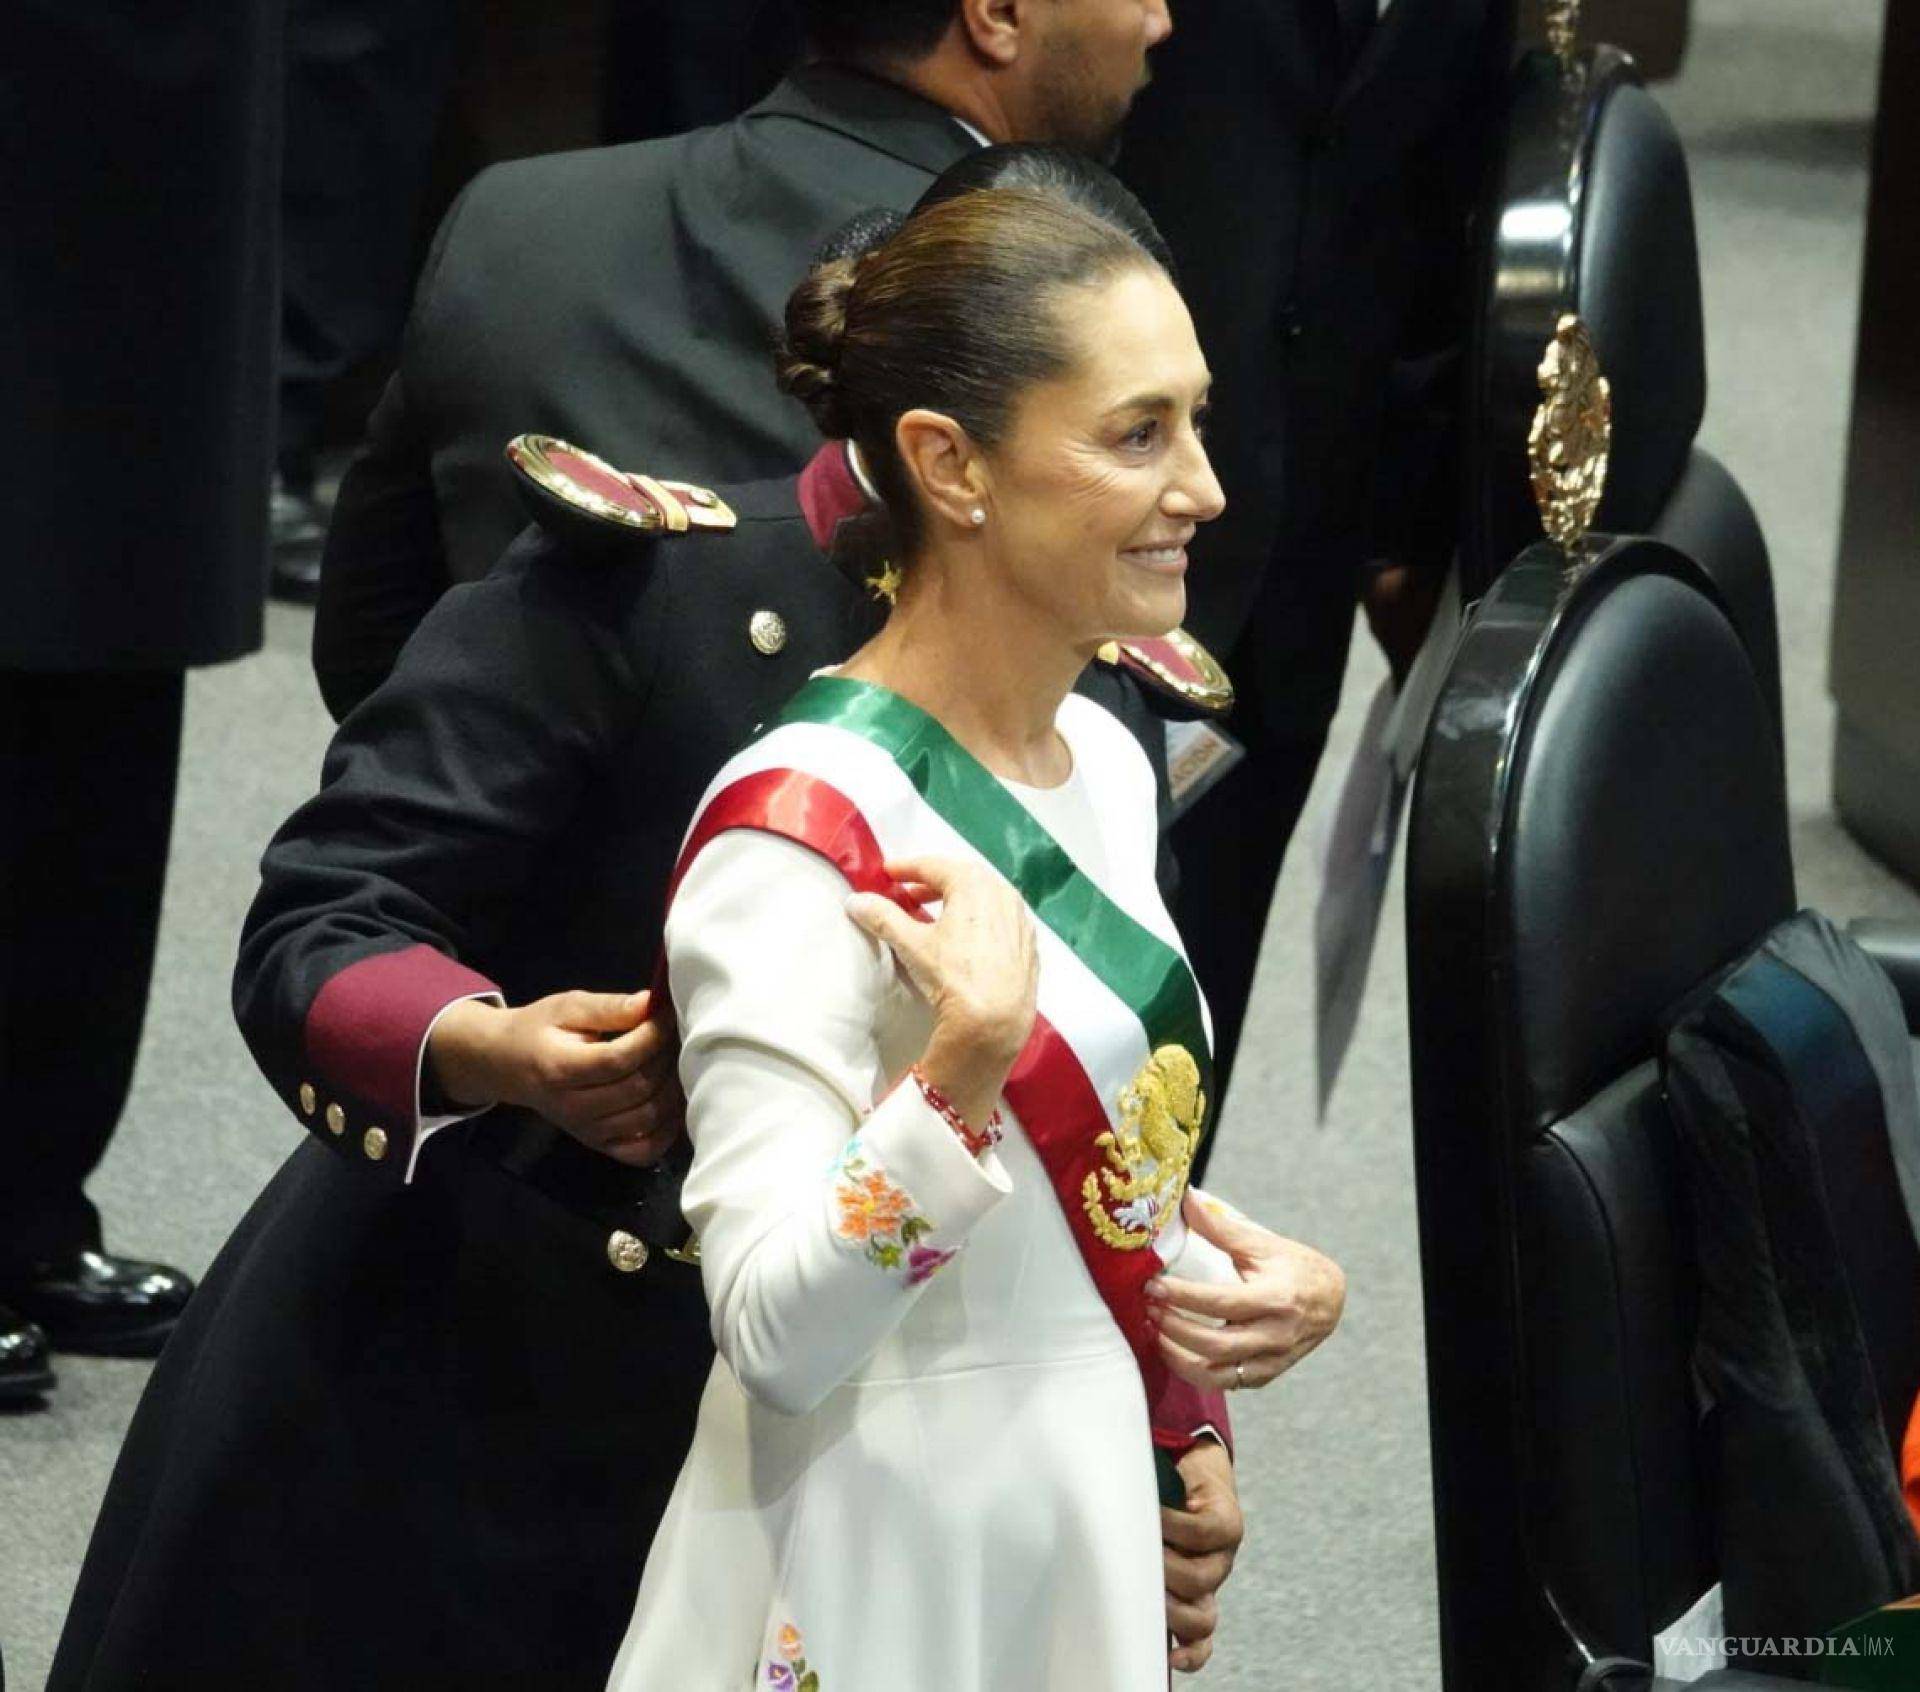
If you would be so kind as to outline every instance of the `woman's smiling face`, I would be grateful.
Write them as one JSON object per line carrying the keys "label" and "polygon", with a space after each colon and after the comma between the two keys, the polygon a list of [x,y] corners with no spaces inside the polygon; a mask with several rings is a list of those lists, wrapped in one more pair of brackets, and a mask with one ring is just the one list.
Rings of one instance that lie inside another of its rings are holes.
{"label": "woman's smiling face", "polygon": [[1069,361],[1062,375],[1036,384],[1018,399],[1008,437],[987,457],[984,541],[1021,598],[1088,654],[1107,639],[1162,636],[1185,618],[1187,547],[1198,525],[1220,515],[1225,500],[1200,438],[1210,377],[1183,300],[1162,270],[1143,263],[1089,286],[1060,290],[1051,302]]}

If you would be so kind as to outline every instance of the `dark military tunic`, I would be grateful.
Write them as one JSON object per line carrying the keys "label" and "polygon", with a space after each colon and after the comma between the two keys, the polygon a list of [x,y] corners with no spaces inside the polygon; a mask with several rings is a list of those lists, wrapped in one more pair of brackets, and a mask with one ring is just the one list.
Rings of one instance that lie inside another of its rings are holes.
{"label": "dark military tunic", "polygon": [[[651,978],[671,863],[701,791],[717,768],[816,667],[844,659],[875,623],[872,603],[823,561],[792,479],[719,491],[739,517],[735,531],[592,548],[530,529],[485,580],[452,589],[429,613],[388,680],[346,720],[327,755],[321,787],[270,843],[235,976],[236,1011],[266,1078],[310,1134],[235,1231],[154,1373],[109,1489],[59,1650],[52,1687],[313,1688],[600,1688],[626,1623],[652,1532],[684,1455],[712,1352],[697,1271],[665,1257],[678,1220],[650,1177],[597,1156],[526,1113],[504,1107],[414,1141],[417,1075],[430,1022],[452,998],[497,987],[514,1004],[570,988],[630,992]],[[1097,667],[1084,686],[1131,723],[1163,766],[1163,735],[1130,682]]]}

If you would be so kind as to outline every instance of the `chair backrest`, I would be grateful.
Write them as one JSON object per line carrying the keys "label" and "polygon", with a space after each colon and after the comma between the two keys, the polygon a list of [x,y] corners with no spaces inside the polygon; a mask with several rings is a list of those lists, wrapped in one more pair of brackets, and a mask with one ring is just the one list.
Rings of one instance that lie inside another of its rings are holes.
{"label": "chair backrest", "polygon": [[1590,540],[1574,562],[1547,542],[1530,549],[1491,585],[1464,634],[1428,730],[1411,807],[1407,885],[1410,1026],[1445,1686],[1570,1689],[1584,1655],[1648,1655],[1651,1634],[1678,1616],[1712,1580],[1711,1517],[1702,1489],[1689,1375],[1694,1283],[1676,1156],[1654,1066],[1667,1010],[1794,908],[1784,796],[1774,719],[1748,654],[1701,570],[1658,541]]}
{"label": "chair backrest", "polygon": [[1530,420],[1540,398],[1535,372],[1560,316],[1571,311],[1584,319],[1612,388],[1616,443],[1598,526],[1612,533],[1651,533],[1683,471],[1704,410],[1706,377],[1699,269],[1687,168],[1679,137],[1625,54],[1603,46],[1581,56],[1571,74],[1544,50],[1522,56],[1515,68],[1503,151],[1483,205],[1479,299],[1471,349],[1464,459],[1466,490],[1462,586],[1471,601],[1542,531],[1529,491],[1526,445]]}
{"label": "chair backrest", "polygon": [[1655,525],[1647,531],[1697,563],[1715,586],[1754,663],[1755,670],[1777,724],[1782,720],[1778,631],[1768,549],[1756,517],[1743,491],[1716,457],[1695,446]]}

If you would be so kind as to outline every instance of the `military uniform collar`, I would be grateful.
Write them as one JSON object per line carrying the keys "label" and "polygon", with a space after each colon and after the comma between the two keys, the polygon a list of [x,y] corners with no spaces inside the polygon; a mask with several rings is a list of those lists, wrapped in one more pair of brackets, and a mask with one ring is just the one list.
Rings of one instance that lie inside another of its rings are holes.
{"label": "military uniform collar", "polygon": [[817,63],[796,68],[764,99],[745,114],[745,121],[772,116],[789,117],[840,133],[935,175],[973,150],[974,143],[955,118],[943,108],[902,87],[844,67]]}

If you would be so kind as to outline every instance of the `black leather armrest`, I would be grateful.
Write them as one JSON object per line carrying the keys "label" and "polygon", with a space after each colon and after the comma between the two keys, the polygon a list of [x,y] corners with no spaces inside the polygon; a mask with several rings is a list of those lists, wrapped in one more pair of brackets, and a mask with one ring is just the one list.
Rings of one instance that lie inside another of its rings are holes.
{"label": "black leather armrest", "polygon": [[1694,1689],[1709,1689],[1713,1692],[1787,1692],[1793,1688],[1805,1688],[1805,1681],[1790,1680],[1759,1672],[1730,1668],[1712,1672],[1692,1682],[1680,1682],[1661,1678],[1652,1683],[1651,1692],[1690,1692]]}
{"label": "black leather armrest", "polygon": [[1849,924],[1848,934],[1885,972],[1893,982],[1899,994],[1910,1030],[1920,1030],[1920,923],[1880,919],[1861,919]]}
{"label": "black leather armrest", "polygon": [[[1660,1676],[1648,1676],[1644,1665],[1614,1659],[1589,1669],[1589,1677],[1598,1673],[1603,1677],[1596,1682],[1582,1681],[1582,1685],[1593,1684],[1607,1692],[1698,1692],[1786,1692],[1805,1686],[1806,1682],[1740,1668],[1722,1668],[1691,1681],[1682,1681]],[[1618,1672],[1608,1673],[1607,1669],[1616,1664]]]}
{"label": "black leather armrest", "polygon": [[1579,1685],[1584,1689],[1591,1688],[1593,1692],[1695,1692],[1696,1688],[1711,1692],[1788,1692],[1807,1683],[1740,1668],[1722,1668],[1689,1682],[1650,1674],[1645,1664],[1628,1659],[1613,1658],[1590,1664]]}
{"label": "black leather armrest", "polygon": [[1751,1669],[1715,1669],[1711,1675],[1702,1675],[1696,1680],[1654,1680],[1655,1692],[1686,1692],[1693,1686],[1711,1686],[1714,1692],[1788,1692],[1789,1686],[1805,1686],[1805,1680],[1783,1680],[1777,1675],[1758,1675]]}

